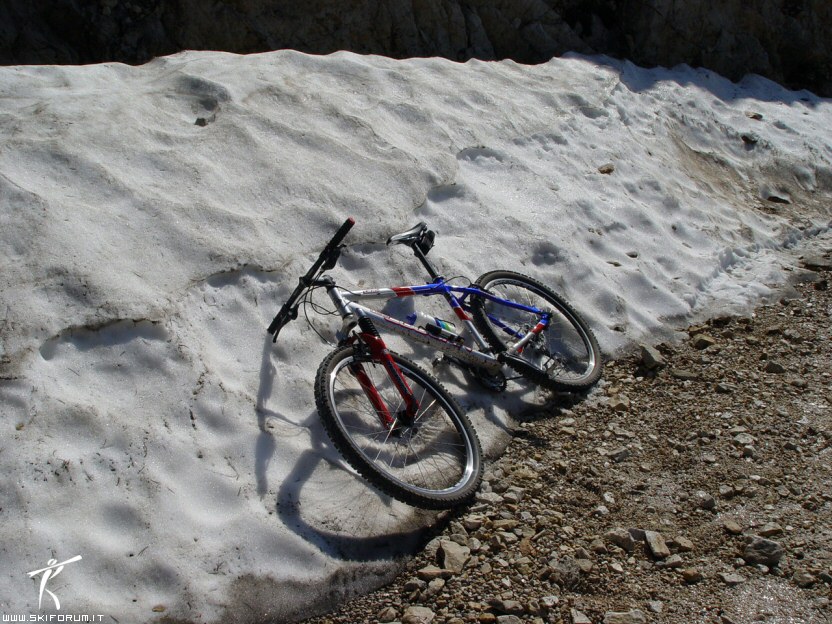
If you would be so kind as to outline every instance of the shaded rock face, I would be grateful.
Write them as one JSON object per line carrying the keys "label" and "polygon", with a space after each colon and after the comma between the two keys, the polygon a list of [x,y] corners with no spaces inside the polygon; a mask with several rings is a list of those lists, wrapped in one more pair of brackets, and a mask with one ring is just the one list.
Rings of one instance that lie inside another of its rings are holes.
{"label": "shaded rock face", "polygon": [[645,2],[623,2],[631,8],[622,14],[622,29],[625,39],[621,53],[640,64],[671,66],[680,63],[710,68],[732,79],[739,79],[746,73],[758,73],[794,88],[806,87],[826,96],[832,95],[832,44],[828,35],[832,26],[832,4],[826,0],[767,0],[711,2],[666,0],[649,0]]}
{"label": "shaded rock face", "polygon": [[728,0],[721,2],[666,0],[358,0],[348,3],[320,0],[298,3],[285,0],[227,0],[208,3],[201,0],[8,0],[0,5],[0,64],[125,62],[137,63],[185,49],[207,49],[246,53],[288,48],[318,54],[342,50],[396,57],[441,56],[454,60],[510,58],[523,63],[539,63],[568,51],[609,54],[629,58],[638,64],[671,66],[680,63],[710,68],[735,80],[750,72],[759,73],[793,88],[805,87],[827,96],[832,95],[832,40],[824,35],[832,30],[832,4],[825,0]]}

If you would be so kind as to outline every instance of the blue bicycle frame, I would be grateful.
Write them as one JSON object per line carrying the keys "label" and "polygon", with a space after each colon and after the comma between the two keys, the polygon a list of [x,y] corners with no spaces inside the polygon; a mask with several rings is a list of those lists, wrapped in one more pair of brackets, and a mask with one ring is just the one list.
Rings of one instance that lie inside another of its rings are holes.
{"label": "blue bicycle frame", "polygon": [[[507,307],[531,313],[539,317],[538,323],[530,330],[525,332],[507,325],[498,317],[488,314],[489,321],[516,340],[504,352],[509,355],[520,354],[529,341],[548,327],[551,317],[549,312],[498,297],[477,287],[452,286],[439,276],[434,282],[425,285],[361,290],[345,290],[330,282],[327,286],[327,291],[342,318],[343,322],[338,339],[345,339],[361,318],[369,318],[379,329],[383,328],[406,339],[429,345],[472,366],[480,367],[490,372],[496,372],[503,366],[499,358],[491,353],[490,347],[476,328],[469,313],[470,306],[466,301],[470,295],[493,301]],[[357,300],[373,300],[399,298],[410,296],[441,296],[446,299],[456,316],[473,338],[480,350],[475,350],[456,341],[449,340],[430,333],[421,328],[360,304]]]}

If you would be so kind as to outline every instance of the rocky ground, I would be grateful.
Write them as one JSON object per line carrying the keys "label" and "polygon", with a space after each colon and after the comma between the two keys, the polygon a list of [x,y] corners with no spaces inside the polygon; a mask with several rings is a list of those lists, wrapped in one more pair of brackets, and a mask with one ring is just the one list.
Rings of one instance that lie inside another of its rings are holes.
{"label": "rocky ground", "polygon": [[828,291],[829,258],[803,259],[810,271],[795,270],[807,280],[781,299],[744,318],[718,318],[690,329],[683,343],[642,347],[641,352],[608,364],[601,387],[584,402],[554,405],[547,416],[520,424],[504,457],[489,466],[477,503],[444,520],[436,535],[393,584],[309,622],[318,624],[342,622],[463,623],[564,622],[568,624],[662,622],[673,623],[832,622],[832,391],[832,291]]}

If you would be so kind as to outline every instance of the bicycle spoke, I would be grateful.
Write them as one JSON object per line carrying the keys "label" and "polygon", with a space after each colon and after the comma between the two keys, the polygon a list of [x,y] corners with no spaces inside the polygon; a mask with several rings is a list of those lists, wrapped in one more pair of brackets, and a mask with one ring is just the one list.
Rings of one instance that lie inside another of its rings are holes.
{"label": "bicycle spoke", "polygon": [[[345,348],[329,357],[334,362],[322,366],[328,381],[329,410],[321,410],[327,430],[348,462],[381,489],[403,500],[434,508],[450,507],[471,497],[481,477],[480,447],[470,425],[444,390],[422,370],[397,354],[393,357],[417,404],[416,414],[406,418],[409,403],[380,364],[362,361],[367,376],[360,379],[351,372],[353,364],[352,348]],[[386,426],[380,420],[378,412],[382,410],[394,417],[392,426]]]}
{"label": "bicycle spoke", "polygon": [[[497,297],[533,308],[549,311],[549,322],[545,329],[532,337],[518,356],[541,371],[549,379],[579,382],[596,367],[596,355],[590,351],[590,339],[573,318],[564,314],[565,307],[550,295],[544,294],[545,288],[536,286],[527,278],[504,275],[484,283],[484,287]],[[496,332],[496,336],[509,345],[517,339],[516,335],[526,336],[541,319],[541,315],[503,305],[499,301],[485,300],[481,304],[481,315]]]}

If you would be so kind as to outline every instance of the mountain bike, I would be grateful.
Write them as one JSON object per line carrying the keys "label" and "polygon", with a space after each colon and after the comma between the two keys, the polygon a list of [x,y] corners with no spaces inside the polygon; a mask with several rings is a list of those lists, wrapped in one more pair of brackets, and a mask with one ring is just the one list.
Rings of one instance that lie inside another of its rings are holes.
{"label": "mountain bike", "polygon": [[[349,464],[378,489],[407,504],[430,509],[451,508],[471,501],[482,479],[482,454],[479,439],[467,416],[437,379],[411,360],[389,350],[381,336],[380,329],[429,346],[472,371],[485,386],[498,391],[505,389],[504,364],[533,382],[555,391],[587,389],[601,377],[602,363],[598,342],[586,323],[564,299],[534,279],[511,271],[489,271],[467,286],[452,285],[427,258],[436,237],[424,222],[388,239],[387,244],[404,244],[411,248],[432,279],[429,283],[413,286],[352,290],[338,286],[326,272],[334,268],[341,254],[343,240],[355,221],[351,218],[344,222],[280,309],[268,328],[275,342],[285,324],[297,318],[300,305],[310,305],[312,291],[324,288],[342,322],[336,349],[325,358],[317,370],[314,388],[316,407],[331,441]],[[455,323],[416,312],[401,320],[358,302],[369,300],[387,300],[396,297],[443,297],[462,329],[458,331]]]}

